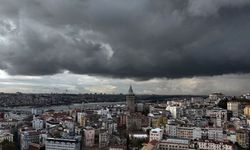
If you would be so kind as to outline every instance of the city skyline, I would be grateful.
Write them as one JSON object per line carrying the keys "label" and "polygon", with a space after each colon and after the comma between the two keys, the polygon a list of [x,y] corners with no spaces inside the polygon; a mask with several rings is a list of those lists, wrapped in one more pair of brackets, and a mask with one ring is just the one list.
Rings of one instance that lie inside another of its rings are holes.
{"label": "city skyline", "polygon": [[0,0],[0,92],[48,93],[55,92],[62,93],[66,91],[70,93],[126,93],[128,85],[132,84],[138,94],[162,94],[166,95],[181,94],[208,94],[214,92],[221,92],[227,95],[239,95],[250,92],[250,50],[249,40],[250,36],[249,23],[250,9],[250,2],[246,0],[235,1],[229,0],[216,1],[212,0],[201,1],[199,0],[177,1],[163,0],[156,1],[148,0],[140,0],[129,3],[122,0],[108,0],[100,1],[96,0],[54,1],[46,0],[42,1],[26,0],[21,2],[17,0],[4,1]]}

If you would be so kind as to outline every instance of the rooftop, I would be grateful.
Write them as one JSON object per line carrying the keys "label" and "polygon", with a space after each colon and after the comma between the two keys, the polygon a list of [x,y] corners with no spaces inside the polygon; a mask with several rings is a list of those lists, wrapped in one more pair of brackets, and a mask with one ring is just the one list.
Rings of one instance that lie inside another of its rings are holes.
{"label": "rooftop", "polygon": [[182,144],[189,144],[189,140],[180,138],[169,138],[165,140],[160,141],[164,143],[169,143]]}

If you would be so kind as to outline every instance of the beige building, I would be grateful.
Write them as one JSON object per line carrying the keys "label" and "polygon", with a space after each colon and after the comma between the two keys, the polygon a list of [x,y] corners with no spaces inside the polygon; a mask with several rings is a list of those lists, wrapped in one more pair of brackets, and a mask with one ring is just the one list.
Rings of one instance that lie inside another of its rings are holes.
{"label": "beige building", "polygon": [[245,116],[250,117],[250,105],[247,105],[244,109],[244,115],[247,115]]}
{"label": "beige building", "polygon": [[177,137],[181,138],[192,139],[193,139],[193,128],[182,127],[178,127],[176,133],[177,133]]}
{"label": "beige building", "polygon": [[77,122],[78,122],[80,126],[85,127],[86,121],[87,121],[87,117],[86,113],[82,112],[78,112],[77,115]]}
{"label": "beige building", "polygon": [[155,146],[150,143],[149,143],[145,145],[144,145],[141,150],[158,150],[155,148],[153,147]]}
{"label": "beige building", "polygon": [[190,142],[188,142],[190,141],[186,139],[174,138],[169,138],[165,140],[161,140],[159,144],[159,150],[185,150],[189,149]]}
{"label": "beige building", "polygon": [[249,133],[247,130],[238,130],[236,133],[236,140],[241,147],[247,149],[249,148],[249,135],[248,137]]}
{"label": "beige building", "polygon": [[147,144],[143,145],[143,146],[141,150],[158,150],[159,148],[159,142],[154,140],[152,141]]}
{"label": "beige building", "polygon": [[239,102],[235,101],[228,101],[227,104],[227,110],[228,110],[232,111],[234,116],[238,116],[239,110]]}

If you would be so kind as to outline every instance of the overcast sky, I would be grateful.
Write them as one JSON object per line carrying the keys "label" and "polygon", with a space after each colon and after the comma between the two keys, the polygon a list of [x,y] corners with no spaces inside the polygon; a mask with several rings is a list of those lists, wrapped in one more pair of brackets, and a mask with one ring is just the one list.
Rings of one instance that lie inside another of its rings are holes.
{"label": "overcast sky", "polygon": [[0,0],[0,91],[7,92],[58,92],[81,93],[97,92],[114,93],[126,93],[129,85],[133,85],[136,93],[149,94],[206,94],[219,91],[229,95],[238,95],[250,91],[250,0],[133,0],[129,1],[123,0]]}

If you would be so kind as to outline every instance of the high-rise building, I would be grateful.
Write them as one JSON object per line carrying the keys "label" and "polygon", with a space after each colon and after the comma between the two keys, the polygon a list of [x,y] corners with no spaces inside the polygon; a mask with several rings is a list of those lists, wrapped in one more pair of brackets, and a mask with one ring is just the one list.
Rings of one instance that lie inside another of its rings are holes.
{"label": "high-rise building", "polygon": [[178,119],[176,118],[180,117],[181,113],[180,114],[181,108],[177,106],[169,106],[165,109],[168,111],[170,111],[171,114],[174,119]]}
{"label": "high-rise building", "polygon": [[247,115],[245,116],[250,117],[250,105],[247,105],[244,109],[244,115]]}
{"label": "high-rise building", "polygon": [[135,112],[135,94],[133,92],[132,86],[130,86],[128,93],[127,97],[126,95],[126,99],[127,109],[130,114],[131,113]]}

